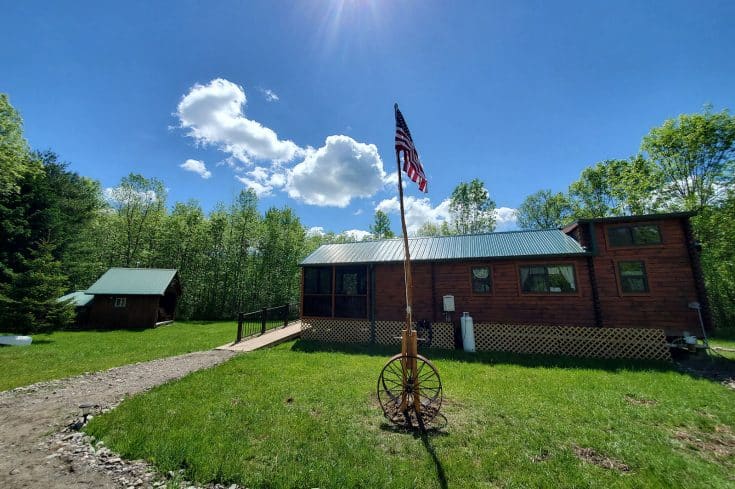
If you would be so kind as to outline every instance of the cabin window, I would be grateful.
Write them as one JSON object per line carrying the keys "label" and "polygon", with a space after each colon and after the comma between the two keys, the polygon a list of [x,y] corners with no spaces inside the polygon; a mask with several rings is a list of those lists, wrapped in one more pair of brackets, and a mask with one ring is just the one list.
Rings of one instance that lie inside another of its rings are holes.
{"label": "cabin window", "polygon": [[304,283],[303,314],[306,316],[321,317],[332,317],[332,267],[311,267],[309,268],[304,268]]}
{"label": "cabin window", "polygon": [[115,298],[114,307],[118,308],[122,308],[126,307],[126,297],[117,297]]}
{"label": "cabin window", "polygon": [[574,268],[572,265],[536,265],[532,266],[520,266],[520,272],[521,290],[525,293],[572,293],[576,292],[576,288]]}
{"label": "cabin window", "polygon": [[491,292],[491,269],[488,267],[471,267],[471,274],[472,292],[476,294],[486,294]]}
{"label": "cabin window", "polygon": [[618,269],[620,278],[621,290],[624,293],[645,293],[649,292],[648,282],[644,262],[642,261],[622,261],[618,263]]}
{"label": "cabin window", "polygon": [[367,318],[367,267],[337,267],[335,271],[335,307],[334,316],[345,318]]}
{"label": "cabin window", "polygon": [[617,247],[640,246],[653,245],[662,243],[662,240],[659,227],[655,225],[630,225],[626,226],[618,226],[608,228],[608,242],[611,247]]}

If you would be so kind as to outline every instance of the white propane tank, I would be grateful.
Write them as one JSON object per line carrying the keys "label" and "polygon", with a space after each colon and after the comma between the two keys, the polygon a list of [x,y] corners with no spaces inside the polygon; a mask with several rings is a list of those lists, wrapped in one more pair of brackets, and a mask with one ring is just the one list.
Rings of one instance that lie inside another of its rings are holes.
{"label": "white propane tank", "polygon": [[460,319],[462,339],[464,351],[469,352],[476,352],[475,344],[474,329],[473,323],[473,319],[468,312],[463,312],[463,313]]}

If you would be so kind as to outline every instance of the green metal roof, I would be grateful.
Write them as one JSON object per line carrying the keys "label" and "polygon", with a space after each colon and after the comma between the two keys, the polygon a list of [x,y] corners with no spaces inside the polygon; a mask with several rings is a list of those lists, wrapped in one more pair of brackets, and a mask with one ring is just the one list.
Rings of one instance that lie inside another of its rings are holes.
{"label": "green metal roof", "polygon": [[[587,253],[577,241],[559,230],[543,230],[539,231],[516,231],[471,235],[409,238],[409,250],[412,261],[435,261],[468,259],[583,255]],[[389,262],[399,262],[404,260],[403,243],[402,238],[386,240],[323,245],[302,261],[301,266],[310,265]]]}
{"label": "green metal roof", "polygon": [[85,306],[93,299],[93,295],[89,295],[84,291],[76,291],[65,295],[57,299],[58,302],[62,302],[66,301],[71,300],[75,307],[81,307]]}
{"label": "green metal roof", "polygon": [[166,289],[177,273],[177,269],[153,269],[131,268],[111,268],[96,281],[85,293],[94,295],[107,294],[130,295],[163,295]]}

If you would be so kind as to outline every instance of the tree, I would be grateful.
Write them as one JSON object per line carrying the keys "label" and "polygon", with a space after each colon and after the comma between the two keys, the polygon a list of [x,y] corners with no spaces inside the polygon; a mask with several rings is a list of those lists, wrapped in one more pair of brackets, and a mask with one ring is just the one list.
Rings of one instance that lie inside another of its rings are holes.
{"label": "tree", "polygon": [[389,216],[384,212],[378,209],[375,213],[375,217],[374,224],[369,227],[370,231],[373,237],[377,239],[383,239],[394,238],[395,235],[391,229],[391,226]]}
{"label": "tree", "polygon": [[157,225],[165,208],[166,191],[163,183],[159,180],[154,178],[148,179],[138,174],[132,173],[122,179],[119,186],[111,190],[108,196],[110,203],[117,212],[122,235],[121,262],[126,267],[150,264],[150,254],[153,250],[152,241],[156,237]]}
{"label": "tree", "polygon": [[579,179],[569,186],[569,198],[574,218],[595,218],[647,213],[657,210],[660,204],[656,197],[657,190],[661,188],[661,175],[653,164],[639,155],[625,160],[605,160],[583,170]]}
{"label": "tree", "polygon": [[517,212],[517,218],[519,226],[523,229],[549,229],[561,227],[568,223],[571,219],[572,210],[568,198],[561,192],[555,194],[550,190],[541,190],[527,197],[520,206]]}
{"label": "tree", "polygon": [[665,190],[673,197],[678,200],[685,209],[698,210],[715,202],[724,189],[733,184],[735,167],[735,117],[730,115],[727,110],[716,113],[711,112],[711,107],[706,107],[703,113],[681,115],[677,118],[666,120],[662,126],[654,128],[643,138],[641,148],[662,172],[666,180]]}
{"label": "tree", "polygon": [[729,190],[725,198],[719,204],[704,207],[692,220],[693,227],[698,240],[702,244],[701,263],[708,297],[710,302],[713,319],[718,328],[735,329],[735,248],[733,244],[735,240],[735,191]]}
{"label": "tree", "polygon": [[451,222],[452,231],[461,234],[477,234],[491,232],[495,229],[495,202],[490,198],[487,190],[479,179],[473,179],[470,183],[461,182],[454,190],[450,199],[449,210],[452,217]]}
{"label": "tree", "polygon": [[18,193],[20,188],[19,182],[29,174],[41,171],[37,160],[29,158],[30,153],[27,142],[23,136],[22,118],[10,103],[6,94],[0,94],[0,197]]}

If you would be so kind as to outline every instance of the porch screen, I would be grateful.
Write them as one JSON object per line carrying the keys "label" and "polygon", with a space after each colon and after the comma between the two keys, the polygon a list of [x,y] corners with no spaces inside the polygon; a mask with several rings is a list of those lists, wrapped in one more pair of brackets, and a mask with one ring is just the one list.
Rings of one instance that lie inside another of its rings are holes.
{"label": "porch screen", "polygon": [[332,317],[332,267],[310,267],[304,269],[303,311],[304,316],[317,317]]}
{"label": "porch screen", "polygon": [[335,307],[334,316],[344,318],[367,318],[367,267],[337,267],[335,271],[336,284],[335,285]]}

